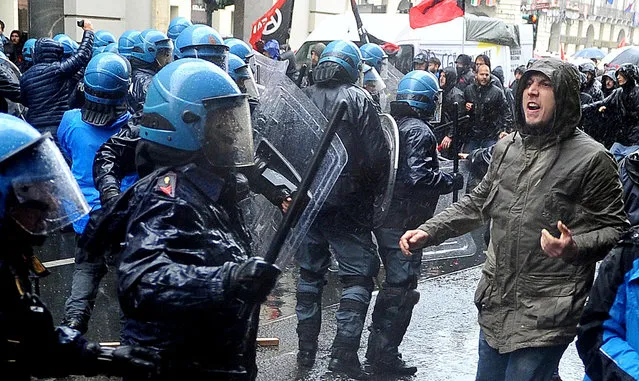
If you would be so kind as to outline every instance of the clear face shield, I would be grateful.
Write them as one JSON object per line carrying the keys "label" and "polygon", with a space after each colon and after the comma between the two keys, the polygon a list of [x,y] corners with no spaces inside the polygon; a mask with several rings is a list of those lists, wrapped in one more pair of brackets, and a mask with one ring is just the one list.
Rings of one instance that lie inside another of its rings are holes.
{"label": "clear face shield", "polygon": [[369,67],[370,69],[365,72],[363,78],[363,88],[367,90],[371,95],[377,95],[383,91],[386,87],[385,83],[380,75],[374,67]]}
{"label": "clear face shield", "polygon": [[387,57],[386,57],[382,59],[381,68],[379,75],[380,75],[382,79],[388,79],[390,74],[389,73],[389,62]]}
{"label": "clear face shield", "polygon": [[11,186],[15,199],[6,206],[6,214],[16,221],[23,229],[32,234],[45,234],[59,229],[77,220],[89,212],[89,208],[80,189],[62,155],[48,133],[18,152],[3,160],[0,166],[0,178],[6,176]]}
{"label": "clear face shield", "polygon": [[252,72],[247,65],[236,70],[236,74],[238,79],[237,84],[240,89],[243,93],[247,94],[249,98],[255,99],[259,99],[259,92],[258,87]]}
{"label": "clear face shield", "polygon": [[157,50],[156,55],[156,61],[159,67],[161,68],[167,65],[172,62],[173,62],[174,58],[173,53],[174,48],[173,41],[169,39],[170,40],[165,40],[156,42],[156,46]]}
{"label": "clear face shield", "polygon": [[207,113],[205,129],[205,142],[202,148],[207,159],[214,167],[233,168],[253,165],[254,159],[253,138],[249,103],[245,94],[205,99],[203,103]]}

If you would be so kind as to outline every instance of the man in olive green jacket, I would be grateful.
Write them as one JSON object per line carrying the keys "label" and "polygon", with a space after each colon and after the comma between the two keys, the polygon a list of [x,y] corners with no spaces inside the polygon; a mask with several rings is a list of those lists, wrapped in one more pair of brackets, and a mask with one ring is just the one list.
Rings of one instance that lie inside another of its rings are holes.
{"label": "man in olive green jacket", "polygon": [[475,295],[480,329],[479,356],[477,380],[495,380],[540,381],[549,380],[564,351],[576,334],[576,328],[594,277],[595,262],[603,258],[627,226],[616,162],[604,147],[576,128],[581,118],[578,71],[572,65],[557,60],[543,59],[535,62],[522,76],[516,96],[515,132],[500,140],[496,145],[488,172],[479,185],[469,194],[415,230],[408,231],[401,237],[400,246],[407,256],[413,250],[442,243],[446,239],[464,234],[492,219],[487,257]]}

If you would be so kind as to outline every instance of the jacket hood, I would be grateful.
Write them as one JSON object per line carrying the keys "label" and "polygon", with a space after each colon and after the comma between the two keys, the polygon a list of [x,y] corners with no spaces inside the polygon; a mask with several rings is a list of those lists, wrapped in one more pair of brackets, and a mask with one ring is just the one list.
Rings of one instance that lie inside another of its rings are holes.
{"label": "jacket hood", "polygon": [[606,78],[610,78],[615,84],[616,85],[618,84],[614,69],[602,75],[602,83],[603,85]]}
{"label": "jacket hood", "polygon": [[58,42],[52,39],[48,38],[39,38],[35,43],[33,57],[34,64],[45,63],[50,63],[57,62],[61,61],[64,51],[62,45]]}
{"label": "jacket hood", "polygon": [[555,113],[552,123],[552,129],[551,134],[558,137],[563,138],[570,136],[579,124],[581,118],[580,95],[580,84],[579,73],[575,67],[571,64],[554,59],[538,59],[532,65],[522,76],[519,82],[515,99],[515,120],[517,129],[521,131],[525,124],[525,118],[523,108],[523,94],[526,89],[526,83],[533,74],[540,73],[548,77],[551,81],[556,102]]}
{"label": "jacket hood", "polygon": [[453,66],[448,66],[443,69],[443,71],[445,74],[446,82],[442,90],[446,92],[454,87],[457,83],[457,75],[456,68]]}
{"label": "jacket hood", "polygon": [[501,66],[497,66],[494,70],[493,68],[492,74],[498,78],[502,85],[504,85],[504,74],[503,70]]}

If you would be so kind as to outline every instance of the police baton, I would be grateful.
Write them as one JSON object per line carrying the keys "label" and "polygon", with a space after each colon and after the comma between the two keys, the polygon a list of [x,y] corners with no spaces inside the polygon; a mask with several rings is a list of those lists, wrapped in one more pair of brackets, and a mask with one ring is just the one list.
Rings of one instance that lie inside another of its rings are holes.
{"label": "police baton", "polygon": [[330,120],[323,133],[322,137],[313,157],[306,170],[299,186],[293,197],[291,205],[281,221],[264,257],[264,261],[274,264],[287,237],[290,230],[294,227],[309,201],[308,192],[312,184],[329,147],[343,117],[347,109],[347,105],[346,101],[342,100],[338,104]]}
{"label": "police baton", "polygon": [[[433,133],[438,133],[444,129],[448,128],[449,127],[454,124],[454,120],[446,123],[437,126],[432,129]],[[464,116],[457,118],[458,123],[460,123],[471,118],[470,117],[469,115],[464,115]]]}
{"label": "police baton", "polygon": [[304,76],[308,75],[307,74],[308,69],[308,65],[307,64],[303,64],[300,69],[298,75],[296,82],[297,87],[301,87]]}
{"label": "police baton", "polygon": [[[453,118],[452,122],[453,128],[452,140],[453,166],[453,173],[458,175],[459,171],[459,148],[458,144],[459,122],[458,116],[459,110],[459,103],[454,101],[453,106]],[[459,190],[455,189],[452,196],[453,198],[453,203],[458,201],[458,194]]]}

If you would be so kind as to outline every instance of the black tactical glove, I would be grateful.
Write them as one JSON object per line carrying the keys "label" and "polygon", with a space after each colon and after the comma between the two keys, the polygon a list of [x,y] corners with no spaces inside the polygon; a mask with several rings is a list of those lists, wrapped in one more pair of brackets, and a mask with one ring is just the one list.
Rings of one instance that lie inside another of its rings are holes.
{"label": "black tactical glove", "polygon": [[120,193],[117,189],[113,188],[109,188],[100,192],[100,197],[101,207],[106,208],[109,203],[117,198],[117,197]]}
{"label": "black tactical glove", "polygon": [[92,370],[84,373],[88,375],[95,374],[102,374],[112,376],[123,376],[127,378],[144,380],[153,378],[160,374],[160,369],[161,359],[157,351],[146,348],[134,346],[121,346],[114,348],[100,346],[98,343],[87,343],[85,351],[85,357],[94,356],[95,366]]}
{"label": "black tactical glove", "polygon": [[451,173],[452,178],[453,182],[452,180],[453,191],[463,189],[464,185],[464,178],[462,174],[458,173]]}
{"label": "black tactical glove", "polygon": [[261,303],[265,301],[267,296],[274,287],[278,277],[281,272],[278,267],[265,261],[260,257],[251,257],[246,262],[234,266],[229,281],[229,287],[231,295],[243,301],[250,303]]}

